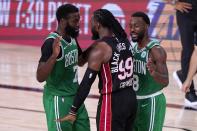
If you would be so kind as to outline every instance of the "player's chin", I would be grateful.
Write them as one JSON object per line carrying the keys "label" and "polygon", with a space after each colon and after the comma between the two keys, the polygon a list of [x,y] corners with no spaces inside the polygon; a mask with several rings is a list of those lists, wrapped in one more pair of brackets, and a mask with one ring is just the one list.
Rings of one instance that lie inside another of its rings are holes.
{"label": "player's chin", "polygon": [[138,42],[138,38],[136,37],[132,37],[132,41],[134,42]]}

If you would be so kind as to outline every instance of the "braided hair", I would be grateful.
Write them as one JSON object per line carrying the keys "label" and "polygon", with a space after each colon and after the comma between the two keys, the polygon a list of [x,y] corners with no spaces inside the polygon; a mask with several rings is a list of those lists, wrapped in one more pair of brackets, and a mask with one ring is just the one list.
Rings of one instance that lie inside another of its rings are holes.
{"label": "braided hair", "polygon": [[115,37],[117,37],[119,39],[126,39],[127,37],[127,35],[125,31],[122,27],[118,21],[113,15],[111,12],[105,9],[99,9],[95,11],[94,12],[94,16],[93,16],[97,22],[98,21],[103,27],[106,27],[114,33]]}

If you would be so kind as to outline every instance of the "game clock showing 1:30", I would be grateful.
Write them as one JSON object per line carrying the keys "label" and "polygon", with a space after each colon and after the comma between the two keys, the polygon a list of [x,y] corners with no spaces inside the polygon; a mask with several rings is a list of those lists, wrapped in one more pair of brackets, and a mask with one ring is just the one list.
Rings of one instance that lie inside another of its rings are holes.
{"label": "game clock showing 1:30", "polygon": [[24,28],[31,29],[35,28],[35,29],[39,30],[43,29],[44,19],[44,1],[42,0],[28,0],[24,2],[23,0],[17,0],[18,4],[17,3],[16,16],[16,27],[21,28],[21,27]]}

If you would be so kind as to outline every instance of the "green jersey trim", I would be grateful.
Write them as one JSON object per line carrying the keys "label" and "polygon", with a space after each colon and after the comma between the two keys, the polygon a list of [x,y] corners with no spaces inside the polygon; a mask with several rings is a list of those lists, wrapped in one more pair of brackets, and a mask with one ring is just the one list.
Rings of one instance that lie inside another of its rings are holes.
{"label": "green jersey trim", "polygon": [[161,90],[159,91],[149,95],[145,95],[141,96],[137,95],[137,99],[139,100],[144,99],[151,98],[162,94],[163,92]]}
{"label": "green jersey trim", "polygon": [[60,47],[62,51],[62,56],[60,58],[56,59],[56,61],[60,61],[63,60],[64,56],[63,53],[64,55],[64,49],[61,43]]}
{"label": "green jersey trim", "polygon": [[[55,39],[60,36],[60,35],[54,32],[53,33],[52,31],[46,39],[52,38]],[[72,44],[74,41],[76,43],[75,39],[71,37],[71,42],[70,43],[63,39],[60,41],[62,42],[67,45],[67,46]]]}
{"label": "green jersey trim", "polygon": [[134,45],[134,51],[137,53],[139,53],[147,49],[148,50],[157,45],[160,45],[160,42],[158,40],[154,39],[152,39],[144,48],[140,49],[138,49],[138,45],[137,41]]}
{"label": "green jersey trim", "polygon": [[146,45],[147,50],[149,50],[155,46],[159,46],[160,44],[158,40],[153,40],[147,44],[147,47]]}

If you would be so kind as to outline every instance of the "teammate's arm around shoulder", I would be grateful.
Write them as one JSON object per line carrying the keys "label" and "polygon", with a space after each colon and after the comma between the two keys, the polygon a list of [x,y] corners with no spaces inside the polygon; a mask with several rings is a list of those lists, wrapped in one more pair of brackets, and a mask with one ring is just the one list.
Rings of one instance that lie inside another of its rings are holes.
{"label": "teammate's arm around shoulder", "polygon": [[37,69],[36,77],[39,82],[44,82],[47,78],[51,72],[58,56],[60,52],[60,39],[62,39],[61,37],[57,37],[54,41],[52,47],[52,53],[48,59],[47,58],[46,62],[39,62]]}
{"label": "teammate's arm around shoulder", "polygon": [[156,81],[160,83],[165,86],[167,86],[169,83],[168,71],[166,62],[167,56],[167,55],[164,49],[160,46],[156,46],[152,48],[149,55],[149,59],[147,65],[149,71],[151,75],[155,80]]}

